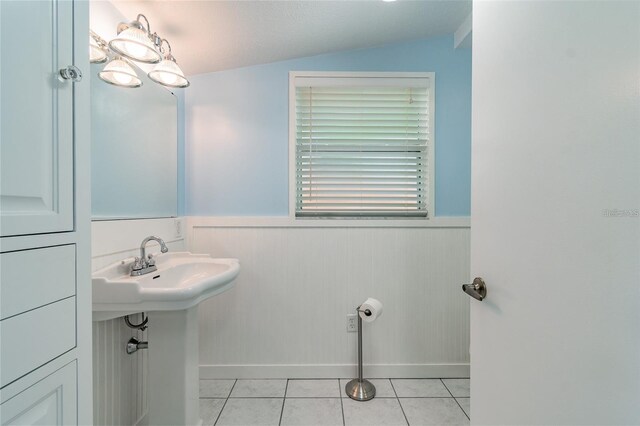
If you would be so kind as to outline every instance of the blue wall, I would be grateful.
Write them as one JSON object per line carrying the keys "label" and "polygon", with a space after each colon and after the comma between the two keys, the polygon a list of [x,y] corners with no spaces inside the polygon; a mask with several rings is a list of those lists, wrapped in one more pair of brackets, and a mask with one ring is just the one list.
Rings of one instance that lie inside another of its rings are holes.
{"label": "blue wall", "polygon": [[452,36],[401,43],[374,48],[342,52],[206,74],[190,77],[191,85],[186,91],[186,133],[184,198],[186,215],[249,216],[288,216],[288,71],[395,71],[436,73],[435,126],[436,176],[435,200],[437,216],[468,216],[470,212],[471,85],[471,49],[454,50]]}

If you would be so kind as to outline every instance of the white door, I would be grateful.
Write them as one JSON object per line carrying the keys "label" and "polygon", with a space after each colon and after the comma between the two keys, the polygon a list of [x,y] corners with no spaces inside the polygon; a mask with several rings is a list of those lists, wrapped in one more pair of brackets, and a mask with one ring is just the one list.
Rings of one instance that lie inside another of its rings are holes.
{"label": "white door", "polygon": [[640,183],[640,1],[476,2],[473,11],[473,89],[471,274],[484,278],[489,293],[484,301],[471,300],[471,423],[481,424],[640,424]]}
{"label": "white door", "polygon": [[73,230],[73,90],[71,81],[60,79],[59,70],[73,64],[73,4],[69,1],[2,1],[0,3],[0,73],[1,91],[0,122],[0,235],[5,236],[68,231]]}

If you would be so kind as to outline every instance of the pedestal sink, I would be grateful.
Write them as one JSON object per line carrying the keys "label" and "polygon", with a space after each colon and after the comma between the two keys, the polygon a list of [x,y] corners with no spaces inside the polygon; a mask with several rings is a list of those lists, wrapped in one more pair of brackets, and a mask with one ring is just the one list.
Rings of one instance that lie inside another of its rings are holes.
{"label": "pedestal sink", "polygon": [[148,339],[149,343],[149,425],[188,425],[201,424],[198,405],[198,321],[197,308],[199,303],[231,288],[239,270],[238,259],[219,259],[187,252],[161,254],[155,257],[157,270],[148,274],[135,277],[129,275],[134,258],[127,259],[97,271],[92,275],[93,295],[93,321],[112,319],[139,312],[146,312],[149,317]]}

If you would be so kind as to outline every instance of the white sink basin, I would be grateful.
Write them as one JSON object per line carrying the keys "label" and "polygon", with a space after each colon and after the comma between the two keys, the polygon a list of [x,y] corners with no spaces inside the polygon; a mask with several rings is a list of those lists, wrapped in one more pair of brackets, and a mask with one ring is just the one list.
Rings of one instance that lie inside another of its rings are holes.
{"label": "white sink basin", "polygon": [[227,290],[233,286],[233,281],[239,273],[239,261],[235,259],[217,259],[207,255],[194,254],[187,252],[173,252],[156,255],[157,271],[134,277],[130,276],[130,269],[134,259],[130,258],[94,272],[92,278],[94,320],[105,320],[139,312],[178,310],[187,309],[198,304],[204,300]]}

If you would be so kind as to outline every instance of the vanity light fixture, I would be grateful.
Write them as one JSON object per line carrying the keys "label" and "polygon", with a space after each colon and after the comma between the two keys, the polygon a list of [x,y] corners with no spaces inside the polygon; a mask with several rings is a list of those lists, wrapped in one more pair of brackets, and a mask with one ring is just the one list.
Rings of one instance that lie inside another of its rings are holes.
{"label": "vanity light fixture", "polygon": [[[120,23],[117,27],[117,37],[109,42],[109,47],[117,53],[127,58],[144,63],[157,63],[162,60],[162,56],[156,46],[161,42],[157,34],[151,34],[149,22],[144,15],[139,14],[135,20],[128,23]],[[146,23],[146,27],[141,23],[142,18]]]}
{"label": "vanity light fixture", "polygon": [[104,68],[98,75],[100,79],[110,84],[122,87],[135,88],[142,86],[142,81],[138,76],[133,68],[121,56],[116,56],[106,64]]}
{"label": "vanity light fixture", "polygon": [[[121,22],[117,27],[117,37],[108,43],[97,34],[90,29],[90,63],[103,63],[112,58],[99,74],[100,79],[110,84],[123,87],[133,88],[142,86],[142,81],[138,76],[128,60],[149,64],[156,64],[148,74],[151,80],[166,87],[181,88],[188,87],[190,84],[172,54],[170,43],[155,33],[151,33],[148,19],[143,14],[138,14],[136,20],[127,23]],[[168,48],[167,52],[163,47],[164,43]],[[142,24],[143,19],[146,25]]]}
{"label": "vanity light fixture", "polygon": [[[169,87],[175,87],[182,88],[187,87],[191,84],[185,77],[183,72],[176,62],[176,61],[171,52],[171,45],[166,39],[162,39],[160,45],[160,49],[164,56],[163,60],[155,66],[148,74],[150,79],[159,84]],[[163,44],[168,45],[168,50],[165,55]]]}
{"label": "vanity light fixture", "polygon": [[89,43],[90,51],[90,63],[105,63],[108,59],[108,54],[107,56],[108,47],[105,41],[99,36],[94,32],[90,29],[90,45]]}

